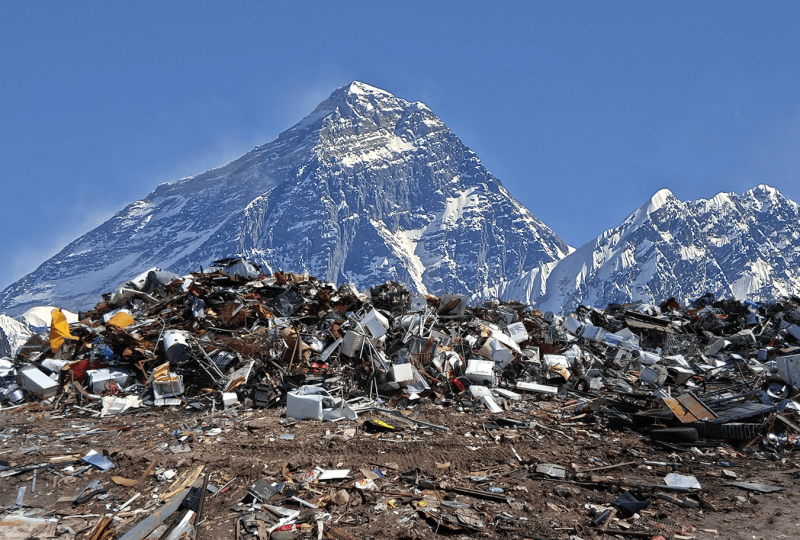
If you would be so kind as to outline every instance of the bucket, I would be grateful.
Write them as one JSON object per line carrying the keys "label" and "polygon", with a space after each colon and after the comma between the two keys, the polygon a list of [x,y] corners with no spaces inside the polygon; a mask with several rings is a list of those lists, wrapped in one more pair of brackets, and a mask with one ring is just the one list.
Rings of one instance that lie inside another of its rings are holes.
{"label": "bucket", "polygon": [[171,365],[175,365],[179,366],[185,363],[189,360],[189,347],[187,342],[185,333],[179,330],[166,330],[163,335],[163,343],[167,358]]}

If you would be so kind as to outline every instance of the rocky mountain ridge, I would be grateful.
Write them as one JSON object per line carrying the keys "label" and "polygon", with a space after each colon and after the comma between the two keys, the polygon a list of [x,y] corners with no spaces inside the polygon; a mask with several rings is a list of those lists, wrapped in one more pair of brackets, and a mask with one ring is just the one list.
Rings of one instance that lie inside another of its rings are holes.
{"label": "rocky mountain ridge", "polygon": [[721,193],[711,199],[683,203],[666,189],[657,193],[619,225],[575,250],[519,203],[427,106],[398,98],[387,92],[357,81],[336,90],[302,121],[228,165],[163,185],[141,200],[135,201],[95,229],[75,240],[36,270],[0,292],[0,312],[17,316],[32,306],[55,305],[75,311],[92,307],[106,291],[154,266],[180,274],[210,265],[214,260],[240,254],[267,270],[304,271],[334,283],[351,282],[361,289],[393,279],[417,292],[437,294],[448,292],[471,294],[474,301],[494,297],[530,303],[544,310],[564,312],[584,303],[602,307],[611,302],[658,302],[673,294],[683,301],[710,291],[719,297],[762,299],[800,293],[800,212],[797,204],[765,184],[741,194]]}
{"label": "rocky mountain ridge", "polygon": [[517,279],[484,291],[476,296],[521,300],[555,312],[569,311],[581,304],[603,307],[613,302],[620,303],[639,301],[658,303],[674,295],[681,303],[710,291],[718,298],[731,297],[763,300],[790,295],[800,295],[800,206],[773,188],[762,184],[742,194],[721,193],[712,198],[689,202],[680,201],[667,189],[660,190],[618,226],[603,233],[561,260],[542,264]]}
{"label": "rocky mountain ridge", "polygon": [[0,293],[0,311],[16,315],[35,305],[52,304],[75,310],[90,308],[113,287],[154,266],[180,274],[208,265],[214,260],[238,253],[268,270],[306,271],[330,282],[352,282],[361,288],[389,280],[401,281],[415,291],[468,293],[493,287],[520,276],[527,269],[563,258],[572,249],[514,198],[432,111],[421,102],[409,102],[358,81],[336,90],[309,115],[269,144],[260,146],[226,166],[160,186],[144,199],[134,202],[95,229],[75,240],[38,268]]}

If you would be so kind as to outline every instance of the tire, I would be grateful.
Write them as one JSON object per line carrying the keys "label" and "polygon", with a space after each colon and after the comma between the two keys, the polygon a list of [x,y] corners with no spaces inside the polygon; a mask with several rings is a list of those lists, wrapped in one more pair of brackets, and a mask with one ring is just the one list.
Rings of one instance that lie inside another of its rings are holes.
{"label": "tire", "polygon": [[742,441],[750,441],[760,434],[763,428],[762,424],[748,423],[705,424],[703,423],[697,423],[698,433],[702,435],[704,438],[727,439]]}
{"label": "tire", "polygon": [[586,377],[582,377],[576,382],[573,388],[577,391],[586,393],[591,391],[590,381]]}
{"label": "tire", "polygon": [[672,443],[693,443],[698,441],[698,431],[694,428],[667,428],[665,429],[654,430],[649,433],[651,440]]}

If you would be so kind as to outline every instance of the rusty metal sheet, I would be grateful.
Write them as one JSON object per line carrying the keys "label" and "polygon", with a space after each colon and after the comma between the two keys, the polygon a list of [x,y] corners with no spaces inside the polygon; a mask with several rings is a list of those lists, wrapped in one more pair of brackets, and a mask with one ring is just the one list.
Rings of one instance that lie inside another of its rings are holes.
{"label": "rusty metal sheet", "polygon": [[699,421],[710,421],[716,418],[716,414],[707,407],[701,402],[691,393],[687,393],[681,395],[676,398],[666,396],[662,397],[662,400],[681,423],[691,423]]}

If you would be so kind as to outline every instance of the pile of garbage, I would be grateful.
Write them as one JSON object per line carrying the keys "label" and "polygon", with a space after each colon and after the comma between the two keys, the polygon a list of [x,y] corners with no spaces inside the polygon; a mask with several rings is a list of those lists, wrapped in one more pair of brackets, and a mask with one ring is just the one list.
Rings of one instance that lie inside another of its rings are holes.
{"label": "pile of garbage", "polygon": [[[721,456],[758,452],[773,457],[798,449],[800,373],[800,298],[782,298],[765,304],[704,296],[682,306],[672,298],[657,306],[641,302],[598,309],[582,306],[566,317],[518,303],[494,301],[470,307],[464,294],[416,295],[393,281],[360,292],[347,283],[338,287],[310,276],[279,272],[269,276],[244,259],[225,259],[202,271],[181,277],[155,268],[118,287],[89,312],[74,314],[57,309],[37,308],[24,315],[25,324],[5,321],[5,355],[0,361],[0,397],[3,411],[53,411],[59,419],[95,418],[153,411],[196,413],[197,422],[169,434],[161,446],[179,456],[191,441],[206,440],[235,429],[238,417],[246,430],[257,430],[252,411],[278,408],[287,426],[306,419],[338,422],[339,430],[326,438],[348,440],[360,432],[398,438],[406,426],[414,429],[411,442],[444,435],[464,427],[418,419],[422,408],[465,413],[495,442],[509,440],[508,430],[537,432],[573,441],[567,430],[598,439],[601,433],[639,432],[654,447],[673,456],[699,448],[718,448]],[[511,446],[516,460],[491,472],[471,472],[468,485],[419,471],[373,462],[351,483],[350,470],[318,463],[306,466],[288,464],[265,479],[248,482],[244,498],[234,506],[237,538],[264,538],[284,531],[322,529],[321,508],[349,507],[350,497],[368,500],[370,491],[381,495],[375,506],[407,504],[438,532],[525,531],[524,508],[489,482],[493,478],[532,478],[595,488],[606,484],[592,473],[620,467],[680,467],[680,461],[634,461],[568,470],[562,464],[530,461]],[[200,466],[186,469],[165,492],[152,488],[162,506],[123,538],[143,538],[179,508],[190,508],[165,537],[175,538],[193,527],[188,515],[201,516],[205,494],[224,492],[228,484],[210,485]],[[634,515],[648,504],[641,490],[682,508],[701,508],[697,478],[670,472],[662,485],[635,483],[610,506],[591,505],[590,527],[605,528],[616,513]],[[91,452],[66,463],[77,472],[59,473],[50,464],[0,464],[0,478],[33,472],[32,493],[39,468],[61,475],[114,466],[107,456]],[[496,505],[493,525],[459,496]],[[176,471],[154,469],[156,459],[135,484],[140,490],[149,474],[170,482]],[[730,482],[739,487],[765,493],[783,488],[756,483]],[[328,538],[349,538],[347,531],[327,523]],[[74,500],[92,497],[108,489],[91,485]],[[98,539],[111,521],[102,516],[95,526]],[[24,507],[24,485],[17,495],[17,507]],[[281,434],[278,442],[293,441],[294,434]]]}
{"label": "pile of garbage", "polygon": [[796,446],[798,403],[792,399],[800,388],[800,298],[787,298],[768,303],[714,299],[710,293],[682,307],[673,297],[659,306],[642,303],[611,305],[603,310],[582,306],[566,317],[542,312],[522,304],[494,301],[468,308],[464,294],[414,295],[393,281],[360,292],[347,283],[338,287],[310,276],[278,272],[269,277],[244,259],[224,259],[204,271],[183,277],[153,269],[118,287],[91,311],[75,315],[51,310],[48,334],[34,333],[13,357],[0,359],[1,398],[6,405],[17,406],[32,401],[101,417],[149,407],[187,407],[201,411],[285,407],[289,418],[322,420],[355,419],[361,410],[400,409],[431,403],[464,411],[483,408],[495,414],[524,407],[526,398],[576,400],[575,413],[616,428],[643,431],[664,444],[696,442],[700,438],[748,442],[759,439],[775,448]]}

